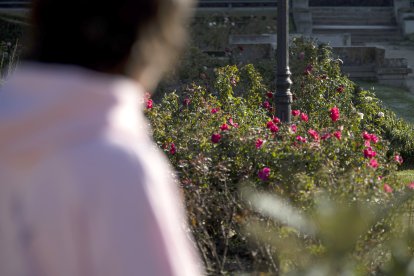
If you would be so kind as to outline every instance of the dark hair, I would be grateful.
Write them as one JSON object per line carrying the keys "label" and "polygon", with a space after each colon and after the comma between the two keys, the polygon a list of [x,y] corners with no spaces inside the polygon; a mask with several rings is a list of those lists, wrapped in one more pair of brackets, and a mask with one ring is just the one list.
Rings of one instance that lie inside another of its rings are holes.
{"label": "dark hair", "polygon": [[[131,75],[128,71],[127,59],[131,57],[131,52],[137,43],[145,43],[145,39],[151,40],[150,33],[159,40],[169,40],[163,37],[163,28],[174,28],[163,22],[167,10],[174,12],[189,6],[189,0],[33,0],[32,5],[31,23],[33,27],[27,59],[49,63],[73,64],[99,71],[110,72],[121,66],[124,74]],[[146,63],[141,55],[139,62]],[[184,14],[179,12],[180,16]]]}

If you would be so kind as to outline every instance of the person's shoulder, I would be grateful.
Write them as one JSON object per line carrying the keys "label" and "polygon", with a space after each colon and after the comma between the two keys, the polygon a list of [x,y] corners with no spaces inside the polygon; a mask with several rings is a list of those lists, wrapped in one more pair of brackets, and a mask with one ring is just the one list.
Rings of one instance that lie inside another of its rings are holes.
{"label": "person's shoulder", "polygon": [[126,169],[139,167],[145,161],[142,157],[140,152],[137,148],[137,144],[123,143],[107,139],[96,139],[96,140],[79,145],[66,152],[67,158],[69,160],[77,162],[81,161],[81,162],[90,164],[89,168],[95,166],[122,169]]}
{"label": "person's shoulder", "polygon": [[171,169],[166,159],[151,140],[139,141],[135,143],[103,138],[94,140],[71,147],[60,151],[47,160],[38,169],[36,174],[48,182],[57,182],[64,186],[74,186],[82,195],[90,195],[94,193],[105,194],[109,197],[115,197],[119,198],[151,192],[155,194],[162,194],[167,191],[174,192],[174,177]]}
{"label": "person's shoulder", "polygon": [[74,182],[79,183],[93,183],[96,185],[104,186],[106,184],[117,183],[125,185],[139,181],[145,181],[148,174],[145,169],[145,165],[146,161],[140,152],[136,150],[134,146],[115,142],[107,139],[97,139],[58,151],[44,162],[44,168],[68,177]]}

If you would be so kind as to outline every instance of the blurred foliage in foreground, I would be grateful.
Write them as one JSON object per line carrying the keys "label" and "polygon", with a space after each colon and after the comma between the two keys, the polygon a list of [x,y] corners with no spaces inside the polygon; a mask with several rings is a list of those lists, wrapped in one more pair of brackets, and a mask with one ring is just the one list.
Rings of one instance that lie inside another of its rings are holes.
{"label": "blurred foliage in foreground", "polygon": [[[340,275],[414,275],[414,229],[407,216],[406,208],[411,205],[414,192],[413,187],[404,189],[385,205],[340,198],[332,198],[323,193],[319,195],[312,211],[306,214],[279,197],[266,193],[260,193],[245,189],[243,193],[247,202],[261,215],[272,218],[274,223],[264,222],[260,218],[246,225],[246,232],[251,233],[254,241],[266,244],[274,249],[274,260],[278,260],[279,264],[275,269],[276,274],[291,275],[321,276]],[[388,238],[373,246],[373,236],[378,230],[390,232]],[[368,271],[366,269],[368,263],[376,264],[376,270]]]}

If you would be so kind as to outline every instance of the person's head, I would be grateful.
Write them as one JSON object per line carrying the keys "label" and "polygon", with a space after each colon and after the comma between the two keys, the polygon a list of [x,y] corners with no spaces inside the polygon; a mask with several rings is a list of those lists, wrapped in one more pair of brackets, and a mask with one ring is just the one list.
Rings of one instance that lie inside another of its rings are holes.
{"label": "person's head", "polygon": [[161,76],[176,58],[186,39],[185,25],[193,7],[193,0],[33,0],[32,5],[31,23],[32,29],[27,58],[39,62],[77,65],[101,72],[127,75],[139,81],[147,88],[152,88],[158,81]]}

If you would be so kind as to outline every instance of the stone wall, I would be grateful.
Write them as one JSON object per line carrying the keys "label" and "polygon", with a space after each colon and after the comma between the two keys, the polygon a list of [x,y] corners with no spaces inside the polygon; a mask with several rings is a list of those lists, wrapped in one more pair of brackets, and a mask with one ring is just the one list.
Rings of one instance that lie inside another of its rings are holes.
{"label": "stone wall", "polygon": [[412,69],[408,67],[406,58],[385,58],[385,49],[377,47],[357,47],[353,46],[351,47],[334,47],[333,51],[343,62],[342,70],[346,74],[348,74],[351,79],[377,81],[380,83],[390,85],[402,87],[407,87],[407,75],[412,72]]}

